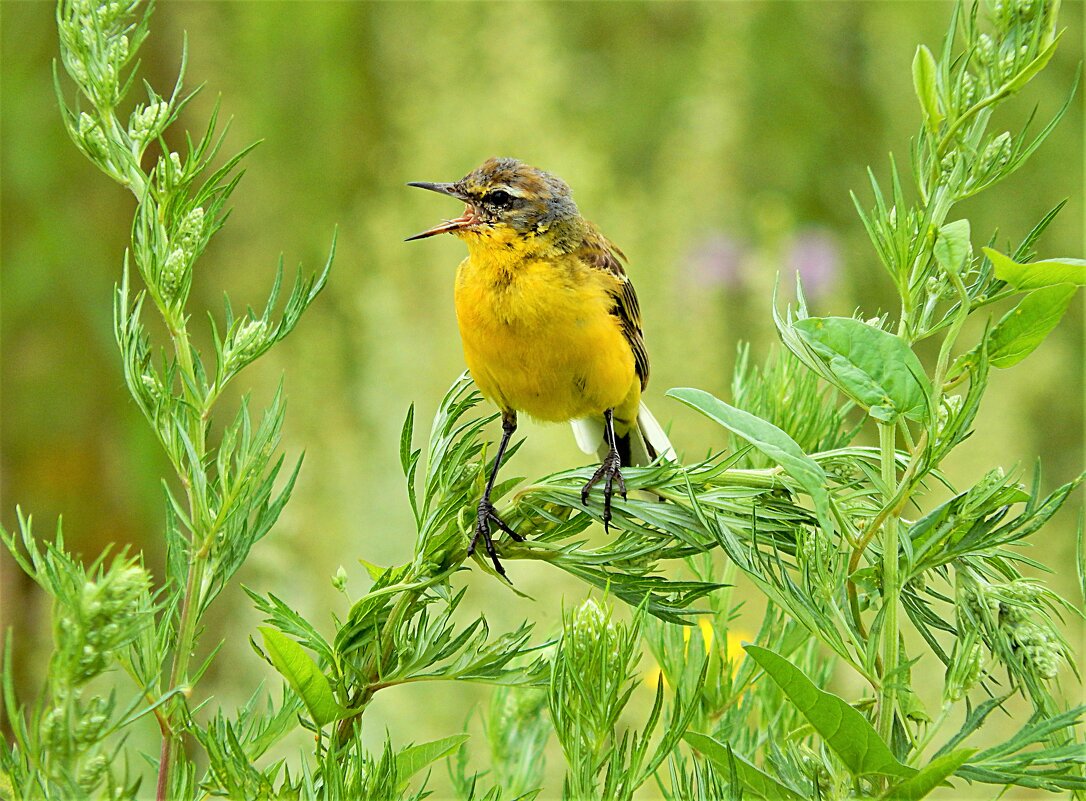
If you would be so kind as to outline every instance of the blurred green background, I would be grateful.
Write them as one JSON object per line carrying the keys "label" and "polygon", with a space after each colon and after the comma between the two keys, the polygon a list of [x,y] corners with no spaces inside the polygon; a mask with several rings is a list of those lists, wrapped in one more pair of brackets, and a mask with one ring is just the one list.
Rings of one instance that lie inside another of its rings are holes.
{"label": "blurred green background", "polygon": [[[865,166],[884,178],[890,149],[904,162],[919,119],[908,70],[917,43],[939,46],[951,8],[942,2],[511,3],[166,2],[157,9],[143,53],[144,75],[162,93],[175,79],[184,31],[189,34],[188,86],[207,85],[181,119],[199,132],[217,97],[232,120],[228,149],[262,139],[233,198],[234,214],[198,264],[191,308],[197,327],[228,291],[235,306],[262,304],[278,255],[316,270],[338,224],[339,248],[329,287],[291,337],[241,378],[260,403],[283,377],[288,401],[285,452],[306,459],[293,499],[275,532],[255,550],[241,580],[260,592],[274,592],[325,626],[348,606],[328,580],[344,564],[355,597],[367,586],[358,558],[386,565],[407,559],[414,539],[396,452],[400,426],[410,402],[425,422],[463,365],[451,302],[452,275],[464,246],[449,236],[406,245],[401,240],[454,212],[441,198],[404,187],[406,180],[455,180],[490,155],[513,155],[566,178],[583,212],[625,250],[642,303],[653,375],[647,400],[691,459],[724,445],[722,434],[662,397],[668,387],[693,384],[726,398],[738,340],[750,340],[759,361],[775,338],[768,310],[775,275],[802,271],[815,314],[896,311],[890,288],[851,206],[849,188],[867,202]],[[70,546],[92,559],[110,541],[146,550],[149,567],[161,575],[162,479],[169,467],[126,391],[112,334],[112,294],[128,239],[134,199],[85,162],[63,132],[50,82],[57,37],[50,3],[0,4],[2,303],[1,521],[11,528],[16,504],[33,513],[44,535],[61,513]],[[950,463],[952,480],[971,484],[992,466],[1029,468],[1043,456],[1047,488],[1070,479],[1083,463],[1083,313],[1078,302],[1058,331],[1018,369],[995,374],[975,435]],[[998,245],[1014,244],[1060,199],[1070,201],[1038,246],[1042,257],[1083,255],[1083,106],[1080,94],[1067,117],[1025,169],[965,207],[978,244],[999,228]],[[386,725],[399,743],[458,732],[485,689],[439,686],[400,688],[380,695],[368,720],[375,743]],[[548,632],[586,591],[541,565],[508,564],[513,580],[536,601],[520,600],[491,580],[474,576],[467,604],[484,609],[498,630],[530,617]],[[220,598],[203,646],[231,634],[203,689],[229,705],[249,694],[268,672],[245,643],[258,618],[236,586]],[[48,648],[47,603],[2,554],[3,624],[15,625],[21,684],[34,689]],[[995,124],[1017,125],[1036,103],[1042,122],[1060,108],[1083,58],[1083,2],[1064,2],[1062,21],[1069,29],[1051,65]],[[530,425],[509,474],[536,475],[584,461],[565,426]],[[1054,583],[1072,594],[1076,508],[1063,511],[1036,555],[1060,569]],[[184,144],[177,126],[166,137],[175,150]],[[1081,654],[1082,631],[1070,633]]]}

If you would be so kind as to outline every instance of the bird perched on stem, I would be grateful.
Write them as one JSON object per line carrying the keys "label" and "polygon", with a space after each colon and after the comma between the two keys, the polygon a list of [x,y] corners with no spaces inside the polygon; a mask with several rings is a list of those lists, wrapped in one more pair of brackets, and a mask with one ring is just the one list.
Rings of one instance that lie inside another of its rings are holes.
{"label": "bird perched on stem", "polygon": [[501,461],[517,424],[518,410],[543,421],[572,421],[579,446],[587,453],[601,453],[602,463],[582,489],[582,502],[587,504],[591,488],[602,481],[604,525],[611,521],[611,501],[615,488],[626,498],[622,466],[650,463],[658,455],[674,456],[666,435],[640,399],[650,374],[637,297],[623,266],[624,254],[580,214],[567,185],[555,176],[511,158],[492,158],[458,181],[450,183],[412,182],[413,186],[447,195],[465,203],[464,213],[410,238],[407,242],[449,232],[466,242],[469,256],[459,265],[455,285],[455,307],[467,365],[480,392],[500,408],[503,434],[484,494],[478,505],[475,530],[467,553],[472,554],[480,538],[498,573],[506,577],[491,536],[492,525],[519,542],[524,539],[499,517],[490,499]]}

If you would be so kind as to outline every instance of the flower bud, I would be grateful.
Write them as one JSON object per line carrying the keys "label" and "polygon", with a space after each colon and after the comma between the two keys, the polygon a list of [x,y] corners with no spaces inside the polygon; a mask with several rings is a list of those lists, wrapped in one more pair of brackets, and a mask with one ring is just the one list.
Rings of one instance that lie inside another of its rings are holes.
{"label": "flower bud", "polygon": [[107,59],[114,65],[120,65],[124,63],[128,56],[129,52],[129,41],[127,36],[123,35],[112,39],[109,43],[107,49]]}
{"label": "flower bud", "polygon": [[842,483],[846,483],[854,480],[862,475],[861,470],[854,464],[845,460],[839,460],[831,463],[829,467],[829,472]]}
{"label": "flower bud", "polygon": [[143,141],[153,137],[159,132],[169,118],[170,106],[166,101],[153,102],[147,106],[137,106],[130,116],[129,127],[129,135],[134,140]]}
{"label": "flower bud", "polygon": [[174,238],[175,242],[184,252],[190,261],[197,256],[202,243],[204,227],[204,211],[202,207],[196,207],[187,214],[181,223]]}
{"label": "flower bud", "polygon": [[944,696],[946,700],[957,702],[971,689],[977,685],[982,677],[984,662],[984,649],[982,643],[975,641],[975,636],[971,634],[967,638],[960,642],[959,647],[955,649],[951,662],[947,669]]}
{"label": "flower bud", "polygon": [[141,375],[141,381],[143,388],[149,396],[156,396],[161,394],[161,385],[156,374],[150,372]]}
{"label": "flower bud", "polygon": [[1016,59],[1015,53],[1006,53],[999,61],[998,67],[1000,76],[1005,76],[1009,74],[1014,70]]}
{"label": "flower bud", "polygon": [[170,294],[180,286],[187,269],[187,260],[184,251],[180,248],[175,248],[169,253],[160,274],[162,288],[166,290],[166,294]]}
{"label": "flower bud", "polygon": [[96,754],[84,762],[79,771],[77,778],[77,782],[85,792],[92,792],[101,781],[108,765],[105,755]]}
{"label": "flower bud", "polygon": [[73,53],[69,55],[68,64],[69,71],[76,82],[82,85],[86,85],[89,77],[85,62],[78,56]]}
{"label": "flower bud", "polygon": [[1021,22],[1026,23],[1030,21],[1036,16],[1038,11],[1043,4],[1036,1],[1038,0],[1017,0],[1014,7],[1014,10]]}
{"label": "flower bud", "polygon": [[233,339],[230,351],[240,357],[248,357],[257,352],[264,343],[264,339],[267,331],[267,325],[263,319],[250,319],[243,323],[238,329]]}
{"label": "flower bud", "polygon": [[581,658],[599,648],[606,659],[612,657],[618,652],[618,638],[614,624],[609,621],[609,617],[593,598],[587,598],[575,612],[567,630],[567,647],[575,660]]}
{"label": "flower bud", "polygon": [[97,742],[108,720],[107,716],[97,713],[86,714],[79,720],[74,733],[75,741],[88,745]]}
{"label": "flower bud", "polygon": [[606,615],[593,598],[588,598],[581,605],[574,614],[571,633],[580,638],[591,639],[598,638],[607,625]]}
{"label": "flower bud", "polygon": [[337,591],[344,592],[348,578],[347,574],[343,566],[340,565],[336,573],[332,578],[332,585]]}
{"label": "flower bud", "polygon": [[969,106],[972,102],[976,95],[977,83],[977,79],[970,73],[966,72],[962,74],[961,85],[961,98],[964,106]]}
{"label": "flower bud", "polygon": [[1057,677],[1063,656],[1063,649],[1051,630],[1031,622],[1025,622],[1014,627],[1010,633],[1011,639],[1017,646],[1025,666],[1034,670],[1043,678],[1050,679]]}
{"label": "flower bud", "polygon": [[938,409],[937,426],[939,430],[945,429],[948,423],[956,417],[962,408],[963,400],[962,395],[954,395],[944,396],[943,401]]}
{"label": "flower bud", "polygon": [[995,52],[995,46],[991,37],[987,34],[981,34],[977,39],[975,51],[977,61],[984,66],[992,63]]}
{"label": "flower bud", "polygon": [[1012,138],[1009,132],[1003,132],[991,140],[986,148],[982,158],[982,163],[989,168],[996,168],[1001,167],[1007,163],[1011,157],[1013,146]]}
{"label": "flower bud", "polygon": [[966,609],[977,618],[995,623],[998,619],[1001,608],[998,598],[991,592],[991,586],[985,582],[964,588],[960,601]]}
{"label": "flower bud", "polygon": [[1002,467],[996,467],[988,472],[977,484],[970,488],[963,499],[960,511],[963,518],[970,521],[977,519],[994,492],[998,491],[1006,483],[1006,474]]}
{"label": "flower bud", "polygon": [[41,738],[43,743],[48,745],[51,750],[61,752],[66,751],[67,735],[64,710],[60,708],[54,708],[43,717],[41,724]]}
{"label": "flower bud", "polygon": [[104,133],[95,119],[85,112],[81,112],[79,117],[78,130],[79,136],[88,154],[96,159],[105,160],[109,154],[109,145]]}

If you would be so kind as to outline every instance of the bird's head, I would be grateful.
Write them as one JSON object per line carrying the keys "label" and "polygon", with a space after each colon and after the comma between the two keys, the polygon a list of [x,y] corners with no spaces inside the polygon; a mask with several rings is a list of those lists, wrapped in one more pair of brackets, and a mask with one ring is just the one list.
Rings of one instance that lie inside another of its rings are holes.
{"label": "bird's head", "polygon": [[503,243],[539,238],[551,240],[563,237],[580,223],[579,213],[567,184],[555,176],[512,158],[491,158],[460,180],[452,183],[413,182],[408,185],[448,195],[465,203],[464,213],[460,217],[448,220],[430,229],[411,237],[406,242],[442,233],[452,233],[472,244]]}

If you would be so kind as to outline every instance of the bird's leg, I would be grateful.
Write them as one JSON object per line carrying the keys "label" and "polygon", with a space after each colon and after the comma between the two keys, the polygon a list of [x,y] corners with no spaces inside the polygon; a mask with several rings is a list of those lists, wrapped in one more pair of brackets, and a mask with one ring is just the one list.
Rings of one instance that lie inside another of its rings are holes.
{"label": "bird's leg", "polygon": [[492,561],[496,570],[502,577],[508,578],[497,556],[492,539],[490,529],[491,523],[517,541],[524,541],[524,537],[518,534],[499,517],[490,499],[500,466],[509,441],[517,427],[517,419],[515,411],[502,411],[502,425],[503,433],[492,470],[482,498],[478,505],[476,527],[467,551],[468,556],[472,555],[480,538],[482,538],[485,549]]}
{"label": "bird's leg", "polygon": [[581,493],[582,504],[587,505],[590,489],[602,479],[604,483],[604,501],[603,522],[607,532],[609,528],[609,523],[612,518],[611,511],[611,501],[613,493],[613,483],[617,480],[619,491],[625,501],[627,495],[626,488],[621,472],[621,459],[617,445],[617,440],[614,429],[613,410],[609,409],[604,411],[605,423],[605,436],[609,449],[600,466],[584,486]]}

